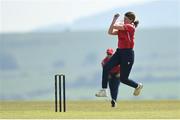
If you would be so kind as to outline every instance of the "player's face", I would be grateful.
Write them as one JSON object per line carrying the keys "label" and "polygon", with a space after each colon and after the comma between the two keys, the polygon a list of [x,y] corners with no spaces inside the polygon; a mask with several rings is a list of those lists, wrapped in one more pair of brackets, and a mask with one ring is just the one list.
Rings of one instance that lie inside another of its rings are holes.
{"label": "player's face", "polygon": [[131,20],[126,16],[124,16],[124,22],[125,24],[130,23],[133,21]]}
{"label": "player's face", "polygon": [[107,55],[108,58],[112,57],[112,55],[108,54]]}

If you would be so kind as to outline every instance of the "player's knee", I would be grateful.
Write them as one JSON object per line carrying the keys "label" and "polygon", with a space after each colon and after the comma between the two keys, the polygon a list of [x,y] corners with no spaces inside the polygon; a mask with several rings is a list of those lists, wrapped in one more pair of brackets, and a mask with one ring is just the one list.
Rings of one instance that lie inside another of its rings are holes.
{"label": "player's knee", "polygon": [[120,77],[120,81],[123,83],[127,81],[129,79],[127,77],[121,76]]}

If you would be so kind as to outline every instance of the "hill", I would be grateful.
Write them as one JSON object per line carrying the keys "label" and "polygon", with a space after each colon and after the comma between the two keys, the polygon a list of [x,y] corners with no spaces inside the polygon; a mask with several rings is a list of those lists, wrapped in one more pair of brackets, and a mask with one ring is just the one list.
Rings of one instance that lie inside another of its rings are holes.
{"label": "hill", "polygon": [[180,15],[177,13],[180,13],[180,1],[178,0],[157,0],[159,1],[154,1],[143,4],[138,5],[134,5],[123,7],[119,7],[109,10],[103,12],[98,14],[94,14],[94,15],[83,18],[81,18],[75,21],[71,24],[67,25],[58,24],[54,24],[49,26],[45,26],[42,28],[38,28],[34,31],[39,32],[47,32],[66,31],[87,30],[105,30],[108,28],[113,16],[116,13],[120,13],[122,17],[124,13],[128,11],[133,11],[137,14],[137,18],[140,22],[140,28],[151,28],[170,27],[175,27],[179,26],[180,28]]}

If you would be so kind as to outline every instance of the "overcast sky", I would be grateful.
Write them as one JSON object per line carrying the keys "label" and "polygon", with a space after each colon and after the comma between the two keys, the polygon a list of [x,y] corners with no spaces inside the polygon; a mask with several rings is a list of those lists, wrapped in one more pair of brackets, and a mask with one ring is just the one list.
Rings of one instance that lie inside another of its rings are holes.
{"label": "overcast sky", "polygon": [[111,9],[115,7],[125,6],[133,4],[142,4],[146,2],[153,1],[151,0],[0,0],[0,21],[1,25],[0,28],[0,32],[25,32],[30,31],[36,28],[57,23],[59,24],[62,23],[70,23],[79,18],[102,12],[106,10]]}

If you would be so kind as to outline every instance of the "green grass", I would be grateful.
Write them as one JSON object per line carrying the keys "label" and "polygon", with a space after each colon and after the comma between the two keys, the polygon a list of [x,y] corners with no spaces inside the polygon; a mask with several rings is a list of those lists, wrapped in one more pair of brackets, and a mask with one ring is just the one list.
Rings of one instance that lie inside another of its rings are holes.
{"label": "green grass", "polygon": [[174,118],[180,118],[180,101],[118,101],[118,105],[117,108],[111,108],[110,105],[109,101],[68,101],[67,104],[67,111],[66,113],[54,112],[54,102],[43,102],[43,101],[25,102],[18,101],[18,102],[6,102],[1,101],[0,104],[0,118],[38,118],[36,119],[45,118],[71,118],[69,119],[76,118],[82,119],[87,118],[88,119],[95,118],[100,118],[113,119],[120,118],[124,119],[135,118],[144,118],[142,119],[151,118],[149,119],[156,118],[169,118],[167,119]]}

